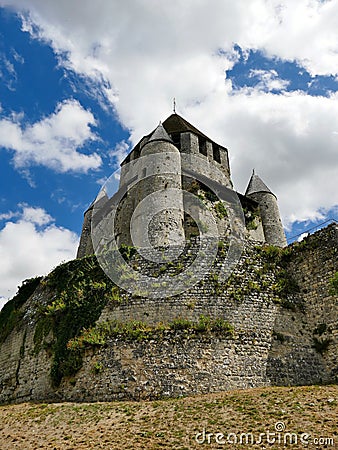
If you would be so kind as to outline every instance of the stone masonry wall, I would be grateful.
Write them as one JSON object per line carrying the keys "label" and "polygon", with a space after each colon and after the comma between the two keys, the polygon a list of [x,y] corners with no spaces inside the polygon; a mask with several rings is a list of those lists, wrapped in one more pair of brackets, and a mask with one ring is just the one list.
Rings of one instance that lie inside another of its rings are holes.
{"label": "stone masonry wall", "polygon": [[327,228],[307,237],[304,241],[291,247],[292,251],[287,266],[287,272],[292,276],[299,288],[299,292],[288,294],[288,308],[282,308],[276,316],[274,327],[274,340],[270,351],[267,369],[267,375],[273,384],[282,385],[297,385],[338,382],[338,297],[330,292],[330,280],[338,270],[338,228],[336,224],[332,224]]}
{"label": "stone masonry wall", "polygon": [[[23,325],[10,334],[0,348],[0,403],[37,400],[52,401],[103,401],[117,399],[132,399],[180,396],[234,389],[272,385],[290,385],[337,381],[337,298],[329,292],[329,280],[337,270],[337,226],[331,226],[310,237],[303,243],[293,245],[286,258],[286,268],[277,269],[265,259],[270,250],[248,241],[241,258],[228,279],[221,283],[217,280],[217,261],[208,278],[185,292],[172,298],[148,299],[126,295],[125,301],[107,305],[103,310],[98,322],[140,320],[150,325],[168,322],[178,318],[188,319],[193,322],[204,316],[226,320],[235,328],[232,334],[224,335],[213,332],[194,334],[187,330],[166,330],[149,338],[136,340],[110,336],[104,345],[86,349],[82,367],[73,378],[64,378],[58,388],[52,388],[50,374],[52,359],[47,345],[37,349],[34,342],[35,328],[35,310],[50,301],[53,293],[41,285],[23,306],[24,314]],[[278,289],[280,272],[290,277],[290,284],[299,288],[283,297]],[[44,341],[52,340],[49,334]]]}

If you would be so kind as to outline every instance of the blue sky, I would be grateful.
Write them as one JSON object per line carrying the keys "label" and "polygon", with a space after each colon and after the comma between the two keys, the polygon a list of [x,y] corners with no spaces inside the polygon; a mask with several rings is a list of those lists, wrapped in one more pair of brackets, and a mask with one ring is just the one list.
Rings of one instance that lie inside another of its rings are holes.
{"label": "blue sky", "polygon": [[336,186],[338,167],[338,0],[299,0],[296,5],[291,1],[241,0],[237,2],[214,0],[212,9],[207,1],[175,0],[174,8],[161,0],[156,3],[144,0],[110,1],[0,0],[0,257],[0,302],[12,296],[23,279],[45,273],[60,262],[74,257],[82,224],[83,212],[97,194],[103,181],[118,167],[118,163],[143,134],[148,133],[172,112],[172,98],[176,97],[178,112],[212,138],[229,149],[234,185],[239,192],[244,192],[253,167],[279,198],[281,211],[289,239],[329,219],[338,219],[338,197]]}

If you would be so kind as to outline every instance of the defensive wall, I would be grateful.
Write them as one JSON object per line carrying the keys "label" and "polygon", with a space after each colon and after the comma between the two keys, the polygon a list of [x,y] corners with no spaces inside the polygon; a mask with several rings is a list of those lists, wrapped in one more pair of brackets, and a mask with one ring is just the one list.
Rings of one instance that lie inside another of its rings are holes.
{"label": "defensive wall", "polygon": [[[247,240],[239,262],[226,280],[220,280],[219,271],[227,252],[227,247],[220,244],[217,258],[209,274],[187,291],[170,298],[143,298],[142,293],[131,295],[114,288],[101,276],[89,257],[65,264],[37,284],[27,297],[9,305],[1,317],[3,329],[0,342],[0,399],[1,403],[32,401],[107,401],[117,399],[149,399],[198,394],[232,389],[274,385],[299,385],[321,383],[336,383],[338,378],[338,332],[337,295],[332,286],[332,281],[338,271],[338,227],[334,224],[285,249],[260,245]],[[151,268],[152,272],[167,273],[169,281],[180,268],[180,260],[164,270],[160,264]],[[131,252],[128,256],[128,263],[140,268],[142,261]],[[78,328],[74,328],[80,315],[82,304],[89,308]],[[86,284],[81,275],[91,263],[91,280]],[[195,239],[189,249],[192,255],[199,244]],[[72,294],[72,310],[70,310],[70,290]],[[69,335],[67,327],[77,331]],[[69,287],[76,276],[79,281]],[[58,288],[57,275],[62,286]]]}

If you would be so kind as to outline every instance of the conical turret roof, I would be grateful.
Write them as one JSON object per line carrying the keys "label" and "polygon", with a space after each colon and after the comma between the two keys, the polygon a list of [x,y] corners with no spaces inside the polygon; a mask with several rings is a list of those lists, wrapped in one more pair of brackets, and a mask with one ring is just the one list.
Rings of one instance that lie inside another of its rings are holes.
{"label": "conical turret roof", "polygon": [[254,169],[247,188],[245,194],[246,196],[250,196],[250,195],[255,193],[262,192],[270,193],[273,195],[275,195],[255,172]]}
{"label": "conical turret roof", "polygon": [[147,142],[147,145],[149,142],[158,141],[166,141],[172,143],[174,142],[172,140],[163,126],[161,122],[160,122],[156,129],[154,131],[151,135]]}

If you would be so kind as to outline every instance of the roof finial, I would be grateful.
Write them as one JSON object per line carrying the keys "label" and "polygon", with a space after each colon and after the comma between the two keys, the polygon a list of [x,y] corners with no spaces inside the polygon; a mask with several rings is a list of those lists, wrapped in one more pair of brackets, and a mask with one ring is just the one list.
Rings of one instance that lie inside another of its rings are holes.
{"label": "roof finial", "polygon": [[173,111],[176,115],[176,100],[174,96],[173,101]]}
{"label": "roof finial", "polygon": [[253,175],[255,175],[255,169],[253,167],[252,174]]}

